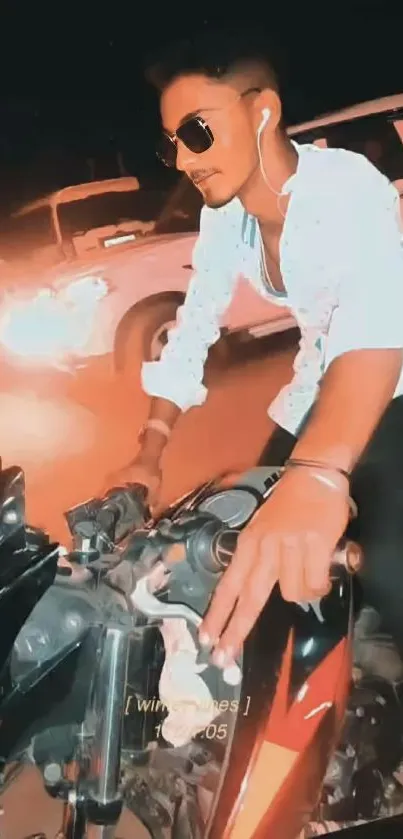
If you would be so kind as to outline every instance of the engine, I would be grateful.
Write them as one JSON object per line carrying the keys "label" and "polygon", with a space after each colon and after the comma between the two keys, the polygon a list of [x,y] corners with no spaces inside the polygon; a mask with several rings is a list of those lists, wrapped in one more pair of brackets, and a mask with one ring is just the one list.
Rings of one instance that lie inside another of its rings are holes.
{"label": "engine", "polygon": [[316,814],[316,833],[314,825],[307,833],[307,837],[381,818],[389,817],[403,812],[403,662],[391,638],[381,631],[379,615],[371,608],[364,606],[355,625],[354,644],[354,663],[352,685],[341,738],[326,775],[320,805]]}

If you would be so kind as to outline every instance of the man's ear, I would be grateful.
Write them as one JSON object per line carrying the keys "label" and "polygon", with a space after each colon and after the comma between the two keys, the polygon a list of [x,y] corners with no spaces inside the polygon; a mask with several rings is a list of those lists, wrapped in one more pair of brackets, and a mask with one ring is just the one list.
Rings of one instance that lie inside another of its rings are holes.
{"label": "man's ear", "polygon": [[266,124],[266,127],[270,127],[273,131],[276,130],[282,119],[282,108],[280,98],[277,92],[269,88],[264,88],[255,99],[253,103],[254,119],[256,130],[256,132],[261,124],[264,113],[266,110],[270,111],[270,116]]}

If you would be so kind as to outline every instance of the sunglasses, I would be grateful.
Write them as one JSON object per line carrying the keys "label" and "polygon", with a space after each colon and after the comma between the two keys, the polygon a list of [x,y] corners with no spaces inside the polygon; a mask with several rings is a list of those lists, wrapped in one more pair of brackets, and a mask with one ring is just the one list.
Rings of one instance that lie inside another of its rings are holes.
{"label": "sunglasses", "polygon": [[[176,166],[178,140],[191,152],[195,154],[201,154],[210,149],[214,142],[214,135],[212,130],[208,123],[199,115],[195,114],[186,119],[179,127],[175,133],[171,134],[164,132],[157,150],[157,158],[166,166],[171,168]],[[215,112],[222,111],[233,105],[245,96],[251,93],[261,93],[261,88],[249,88],[237,96],[237,98],[221,108],[213,109]]]}

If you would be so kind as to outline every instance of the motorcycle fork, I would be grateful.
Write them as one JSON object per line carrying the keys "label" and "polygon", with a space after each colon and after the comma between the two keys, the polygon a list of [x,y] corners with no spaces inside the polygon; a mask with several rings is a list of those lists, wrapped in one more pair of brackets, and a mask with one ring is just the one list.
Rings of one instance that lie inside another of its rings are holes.
{"label": "motorcycle fork", "polygon": [[123,802],[120,786],[120,775],[122,734],[125,704],[125,691],[130,643],[130,634],[126,627],[109,625],[102,631],[100,642],[100,651],[93,683],[91,700],[84,725],[86,736],[90,732],[88,760],[80,761],[76,764],[74,787],[70,789],[65,804],[63,826],[58,836],[64,839],[113,839],[122,810]]}

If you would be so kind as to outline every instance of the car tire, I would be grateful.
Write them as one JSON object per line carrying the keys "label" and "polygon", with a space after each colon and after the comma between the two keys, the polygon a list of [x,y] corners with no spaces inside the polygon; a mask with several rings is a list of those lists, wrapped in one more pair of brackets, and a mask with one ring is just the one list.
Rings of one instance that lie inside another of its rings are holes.
{"label": "car tire", "polygon": [[181,304],[179,299],[174,298],[150,301],[145,305],[140,303],[124,317],[118,329],[115,344],[115,367],[120,372],[140,376],[141,366],[144,361],[155,361],[159,358],[167,338],[168,330],[174,325],[178,308]]}
{"label": "car tire", "polygon": [[[118,329],[115,345],[115,369],[122,374],[140,382],[141,378],[141,368],[144,361],[157,361],[167,340],[169,330],[176,322],[177,310],[184,300],[178,295],[150,301],[146,305],[140,304],[124,317]],[[228,362],[228,347],[224,337],[210,350],[206,373],[209,379],[211,371],[223,366]]]}

